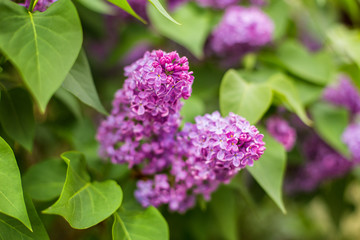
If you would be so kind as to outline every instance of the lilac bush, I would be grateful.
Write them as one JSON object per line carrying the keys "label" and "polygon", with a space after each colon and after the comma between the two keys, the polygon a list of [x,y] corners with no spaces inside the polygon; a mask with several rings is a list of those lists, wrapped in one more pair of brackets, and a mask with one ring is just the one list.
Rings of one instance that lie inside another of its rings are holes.
{"label": "lilac bush", "polygon": [[343,142],[347,145],[352,155],[355,159],[360,160],[360,124],[358,123],[351,123],[345,130],[342,136],[342,138]]}
{"label": "lilac bush", "polygon": [[288,122],[284,119],[278,116],[273,116],[269,118],[268,118],[266,122],[267,131],[278,141],[284,146],[287,151],[290,151],[293,147],[296,141],[296,130],[290,126]]}
{"label": "lilac bush", "polygon": [[195,0],[200,6],[207,7],[211,7],[217,9],[223,9],[228,7],[231,6],[238,4],[241,1],[239,0]]}
{"label": "lilac bush", "polygon": [[[51,4],[57,1],[58,0],[38,0],[38,1],[34,9],[34,11],[38,11],[42,12],[46,10]],[[30,6],[31,0],[25,0],[25,3],[20,5],[26,6],[24,7],[28,8]]]}

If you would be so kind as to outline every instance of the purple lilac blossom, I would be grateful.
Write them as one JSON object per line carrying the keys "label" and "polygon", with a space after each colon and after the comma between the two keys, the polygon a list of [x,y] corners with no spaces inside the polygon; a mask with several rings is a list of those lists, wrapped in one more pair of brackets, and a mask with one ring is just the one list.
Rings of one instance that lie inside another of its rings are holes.
{"label": "purple lilac blossom", "polygon": [[177,134],[176,139],[176,144],[172,149],[173,155],[168,155],[172,160],[171,169],[168,176],[161,174],[155,175],[154,180],[142,180],[138,181],[135,195],[138,201],[145,207],[150,205],[157,206],[164,204],[168,204],[171,211],[185,212],[188,208],[194,207],[196,195],[202,195],[205,200],[209,200],[212,192],[216,190],[220,183],[228,183],[235,174],[243,168],[248,165],[252,166],[254,161],[258,160],[265,150],[262,134],[259,134],[258,130],[243,118],[232,113],[226,118],[222,118],[218,111],[211,114],[206,114],[204,117],[198,116],[195,124],[187,123],[182,131]]}
{"label": "purple lilac blossom", "polygon": [[98,130],[97,139],[100,143],[100,155],[104,157],[109,157],[113,163],[128,163],[130,168],[136,165],[145,164],[143,171],[148,174],[157,172],[165,168],[170,164],[166,157],[167,152],[173,145],[173,137],[181,122],[179,112],[182,106],[181,98],[187,99],[190,95],[192,90],[191,88],[194,78],[189,70],[188,62],[186,57],[180,58],[176,52],[166,53],[160,50],[156,51],[146,52],[143,57],[129,66],[125,67],[125,75],[127,78],[124,83],[123,88],[117,91],[113,103],[113,108],[110,116],[102,122]]}
{"label": "purple lilac blossom", "polygon": [[[38,11],[43,12],[53,3],[57,1],[58,0],[38,0],[38,1],[34,9],[34,11]],[[22,4],[19,4],[26,7],[27,9],[30,6],[31,0],[24,0],[26,1]]]}
{"label": "purple lilac blossom", "polygon": [[195,0],[200,6],[207,7],[211,7],[217,9],[222,9],[226,8],[230,6],[236,5],[241,1],[239,0]]}
{"label": "purple lilac blossom", "polygon": [[304,141],[303,149],[306,157],[306,161],[304,165],[295,169],[290,173],[285,182],[285,191],[291,194],[302,192],[310,192],[316,189],[321,182],[340,177],[346,174],[358,161],[350,161],[346,159],[320,139],[315,133]]}
{"label": "purple lilac blossom", "polygon": [[268,1],[266,0],[250,0],[251,5],[255,6],[262,7],[268,4]]}
{"label": "purple lilac blossom", "polygon": [[227,57],[232,56],[238,59],[247,53],[257,50],[260,47],[265,45],[271,41],[274,29],[274,25],[271,19],[260,9],[256,7],[251,7],[247,8],[238,6],[233,6],[226,9],[224,16],[213,32],[210,41],[209,45],[214,53],[221,57]]}
{"label": "purple lilac blossom", "polygon": [[347,145],[350,151],[355,159],[360,160],[360,123],[352,123],[346,128],[342,136],[342,138],[343,142]]}
{"label": "purple lilac blossom", "polygon": [[286,151],[290,151],[293,147],[295,143],[296,139],[296,130],[290,126],[288,122],[280,117],[276,116],[274,116],[269,118],[266,122],[266,126],[269,133],[278,141],[285,147]]}
{"label": "purple lilac blossom", "polygon": [[360,112],[360,95],[357,89],[353,84],[348,76],[344,75],[341,75],[338,77],[338,81],[337,85],[327,87],[324,92],[323,95],[324,100],[325,100],[335,105],[344,107],[348,109],[352,114],[355,114]]}

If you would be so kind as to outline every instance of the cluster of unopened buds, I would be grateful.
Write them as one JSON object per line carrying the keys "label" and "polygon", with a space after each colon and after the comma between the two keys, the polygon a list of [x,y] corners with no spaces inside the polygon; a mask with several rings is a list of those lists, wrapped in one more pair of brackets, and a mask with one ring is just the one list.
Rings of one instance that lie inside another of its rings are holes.
{"label": "cluster of unopened buds", "polygon": [[142,58],[125,68],[126,79],[122,88],[116,93],[111,114],[98,128],[97,139],[100,143],[100,154],[106,158],[110,158],[113,163],[126,164],[137,172],[137,188],[135,192],[136,199],[145,207],[151,205],[157,207],[166,203],[172,211],[184,212],[195,205],[197,196],[202,195],[205,200],[209,200],[212,192],[216,190],[220,183],[228,183],[235,174],[248,165],[253,165],[254,161],[258,160],[265,150],[262,134],[245,119],[232,113],[224,118],[217,112],[196,117],[195,124],[188,123],[180,130],[181,119],[180,112],[182,105],[181,99],[186,99],[190,97],[194,78],[186,57],[181,57],[175,52],[166,53],[160,50],[150,52],[146,52]]}

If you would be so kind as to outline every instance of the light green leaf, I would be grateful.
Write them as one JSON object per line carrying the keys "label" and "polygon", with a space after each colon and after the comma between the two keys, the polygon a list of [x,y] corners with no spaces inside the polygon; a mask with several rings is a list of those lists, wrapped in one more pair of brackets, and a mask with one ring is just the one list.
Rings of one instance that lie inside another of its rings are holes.
{"label": "light green leaf", "polygon": [[75,152],[66,152],[61,156],[68,166],[66,178],[60,197],[55,203],[42,212],[48,214],[56,214],[64,217],[73,228],[78,229],[84,229],[95,225],[107,218],[119,208],[121,204],[123,196],[120,186],[114,180],[109,180],[102,182],[90,182],[90,177],[86,170],[86,166],[84,157],[81,153]]}
{"label": "light green leaf", "polygon": [[181,25],[180,23],[179,23],[169,15],[160,2],[161,1],[155,0],[148,0],[148,2],[150,2],[161,14],[169,20],[176,24]]}
{"label": "light green leaf", "polygon": [[66,173],[66,166],[64,162],[58,159],[54,159],[41,162],[29,168],[27,172],[23,175],[23,183],[24,191],[28,193],[33,199],[41,201],[48,201],[52,200],[60,195],[65,181]]}
{"label": "light green leaf", "polygon": [[270,135],[266,130],[259,128],[260,132],[264,135],[264,140],[266,149],[264,153],[258,161],[256,161],[252,167],[248,167],[246,168],[264,190],[277,205],[283,213],[287,213],[282,199],[282,192],[284,175],[286,163],[286,153],[284,147],[274,139]]}
{"label": "light green leaf", "polygon": [[220,109],[223,116],[228,115],[229,112],[232,112],[246,118],[252,125],[261,119],[261,118],[269,108],[272,101],[272,92],[270,88],[266,84],[248,83],[235,71],[231,69],[232,70],[227,71],[222,80],[220,88]]}
{"label": "light green leaf", "polygon": [[21,184],[21,178],[20,174],[15,157],[13,152],[7,143],[0,136],[0,202],[0,212],[19,220],[29,229],[32,230],[31,224],[28,216],[24,200],[23,192]]}
{"label": "light green leaf", "polygon": [[23,7],[14,2],[6,0],[0,0],[0,49],[18,69],[26,85],[38,103],[43,113],[50,98],[60,86],[74,63],[81,47],[82,41],[82,30],[79,18],[75,8],[71,1],[65,0],[60,0],[54,3],[44,12],[38,12],[33,13],[29,12]]}
{"label": "light green leaf", "polygon": [[114,215],[114,221],[112,229],[113,240],[165,240],[169,239],[169,232],[168,228],[167,223],[159,211],[155,207],[150,206],[145,210],[128,210],[124,207],[121,207]]}
{"label": "light green leaf", "polygon": [[288,41],[281,44],[278,50],[277,55],[278,59],[287,70],[293,74],[309,81],[313,83],[321,85],[326,85],[333,77],[335,68],[331,57],[328,53],[324,52],[320,52],[316,54],[310,54],[300,43],[293,41]]}
{"label": "light green leaf", "polygon": [[300,99],[299,94],[296,88],[292,79],[283,74],[274,74],[268,81],[268,83],[271,88],[275,93],[277,95],[278,95],[286,107],[291,108],[288,110],[290,110],[296,113],[299,117],[305,124],[310,125],[312,124],[312,121],[307,117],[305,109]]}
{"label": "light green leaf", "polygon": [[33,232],[32,232],[21,224],[20,222],[14,219],[0,213],[0,239],[8,240],[15,240],[19,239],[24,240],[49,240],[49,237],[42,222],[39,217],[30,197],[25,196],[25,201],[28,211],[31,223],[33,227]]}
{"label": "light green leaf", "polygon": [[155,8],[149,6],[148,10],[148,14],[151,22],[159,33],[164,36],[174,41],[188,49],[192,54],[198,58],[203,58],[203,50],[205,42],[211,29],[211,19],[208,13],[209,12],[199,11],[191,4],[186,4],[179,7],[173,14],[175,18],[179,19],[182,25],[175,25],[168,21],[158,14]]}
{"label": "light green leaf", "polygon": [[84,0],[77,0],[79,3],[91,10],[102,14],[115,15],[115,11],[116,12],[114,8],[105,2],[105,0],[90,0],[92,1]]}
{"label": "light green leaf", "polygon": [[298,80],[294,80],[295,87],[297,90],[299,94],[300,100],[303,105],[306,106],[318,100],[321,96],[323,89],[324,88],[304,81]]}
{"label": "light green leaf", "polygon": [[346,109],[335,107],[329,104],[321,102],[318,102],[312,106],[310,110],[314,121],[314,125],[315,129],[322,139],[339,152],[343,155],[348,158],[350,154],[346,145],[342,141],[342,135],[349,123],[349,114]]}
{"label": "light green leaf", "polygon": [[146,21],[135,12],[129,4],[127,0],[108,0],[109,2],[114,4],[115,5],[119,7],[131,15],[139,20],[145,24],[147,23]]}
{"label": "light green leaf", "polygon": [[11,90],[8,92],[3,92],[1,96],[0,109],[0,120],[3,128],[6,134],[26,148],[29,152],[32,150],[34,136],[35,134],[35,123],[33,111],[33,107],[32,100],[27,91],[21,88],[16,88]]}
{"label": "light green leaf", "polygon": [[95,87],[90,68],[85,52],[82,50],[79,55],[76,61],[65,80],[63,84],[63,88],[64,88],[75,96],[79,99],[84,103],[100,112],[100,113],[107,114],[106,110],[105,110],[100,101]]}

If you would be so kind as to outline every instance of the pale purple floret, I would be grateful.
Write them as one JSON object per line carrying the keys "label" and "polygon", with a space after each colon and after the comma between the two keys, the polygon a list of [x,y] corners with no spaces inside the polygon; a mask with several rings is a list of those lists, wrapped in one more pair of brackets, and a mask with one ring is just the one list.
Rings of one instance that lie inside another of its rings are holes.
{"label": "pale purple floret", "polygon": [[227,57],[230,55],[240,57],[249,52],[257,50],[258,48],[267,44],[271,41],[274,29],[274,25],[271,19],[260,9],[256,7],[249,7],[249,8],[237,6],[233,6],[226,9],[224,16],[213,32],[210,41],[210,47],[214,53],[220,56]]}
{"label": "pale purple floret", "polygon": [[348,148],[352,154],[352,156],[356,159],[360,161],[360,123],[352,123],[346,128],[342,136],[342,139],[344,143],[348,146]]}
{"label": "pale purple floret", "polygon": [[360,112],[360,95],[358,90],[353,84],[349,77],[345,75],[339,75],[337,85],[332,86],[328,86],[325,90],[323,94],[323,98],[327,101],[335,105],[344,107],[348,109],[352,114],[355,114]]}
{"label": "pale purple floret", "polygon": [[280,117],[276,116],[271,116],[273,117],[268,118],[266,122],[267,131],[270,133],[272,137],[273,137],[283,145],[287,151],[290,151],[293,147],[295,143],[296,139],[296,130],[290,126],[288,122]]}
{"label": "pale purple floret", "polygon": [[358,161],[349,161],[321,140],[316,134],[305,140],[303,148],[306,158],[306,162],[304,166],[295,169],[289,176],[285,182],[285,188],[288,193],[310,192],[316,189],[322,182],[343,176],[356,164],[358,164]]}
{"label": "pale purple floret", "polygon": [[239,0],[195,0],[200,6],[207,7],[211,7],[217,9],[223,9],[230,6],[236,5],[241,1]]}
{"label": "pale purple floret", "polygon": [[[38,1],[34,9],[34,11],[38,11],[42,12],[46,10],[51,4],[57,1],[58,0],[38,0]],[[19,5],[25,6],[27,8],[29,7],[31,0],[25,0],[25,3]]]}

